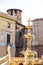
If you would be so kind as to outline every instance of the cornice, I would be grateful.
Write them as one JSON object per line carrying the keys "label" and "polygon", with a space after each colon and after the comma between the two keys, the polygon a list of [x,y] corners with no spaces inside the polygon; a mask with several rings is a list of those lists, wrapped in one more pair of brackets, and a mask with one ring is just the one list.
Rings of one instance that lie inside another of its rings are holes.
{"label": "cornice", "polygon": [[38,21],[42,20],[43,22],[43,18],[37,18],[33,20],[30,21],[34,22],[32,21]]}
{"label": "cornice", "polygon": [[8,14],[1,12],[0,13],[0,17],[8,19],[14,21],[19,21],[17,20],[12,16]]}
{"label": "cornice", "polygon": [[0,11],[0,17],[11,20],[11,21],[16,22],[16,23],[21,25],[24,26],[23,24],[19,23],[19,20],[18,20],[14,17],[6,13],[4,13]]}

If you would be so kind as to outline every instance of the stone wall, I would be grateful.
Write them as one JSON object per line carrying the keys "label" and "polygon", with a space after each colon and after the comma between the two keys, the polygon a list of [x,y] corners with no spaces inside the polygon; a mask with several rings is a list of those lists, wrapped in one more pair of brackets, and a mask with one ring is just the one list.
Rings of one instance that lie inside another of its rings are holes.
{"label": "stone wall", "polygon": [[6,50],[8,49],[4,46],[0,46],[0,57],[2,57],[6,55]]}

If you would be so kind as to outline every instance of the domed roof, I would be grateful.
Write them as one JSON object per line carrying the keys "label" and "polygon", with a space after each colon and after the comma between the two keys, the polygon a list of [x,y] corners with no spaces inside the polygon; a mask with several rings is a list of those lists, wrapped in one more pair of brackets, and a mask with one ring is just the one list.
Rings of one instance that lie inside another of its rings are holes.
{"label": "domed roof", "polygon": [[8,9],[7,12],[10,10],[18,10],[22,12],[22,10],[20,9],[16,9],[12,8],[14,9]]}

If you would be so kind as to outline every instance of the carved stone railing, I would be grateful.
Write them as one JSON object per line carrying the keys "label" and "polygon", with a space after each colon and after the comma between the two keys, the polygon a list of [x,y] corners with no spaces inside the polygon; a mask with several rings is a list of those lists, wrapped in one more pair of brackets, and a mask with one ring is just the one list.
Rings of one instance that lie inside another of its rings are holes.
{"label": "carved stone railing", "polygon": [[9,62],[8,57],[8,55],[7,55],[2,58],[0,58],[0,65],[7,61],[8,62]]}
{"label": "carved stone railing", "polygon": [[[7,65],[20,65],[22,63],[24,65],[25,60],[24,57],[11,57],[10,59],[10,63],[9,62],[9,58],[7,54],[6,56],[0,59],[0,65],[3,64],[7,63],[5,64],[7,64],[8,61],[9,64]],[[39,59],[35,58],[34,57],[33,62],[29,59],[28,63],[29,61],[28,65],[30,64],[33,65],[43,65],[43,59],[41,58],[37,58]]]}

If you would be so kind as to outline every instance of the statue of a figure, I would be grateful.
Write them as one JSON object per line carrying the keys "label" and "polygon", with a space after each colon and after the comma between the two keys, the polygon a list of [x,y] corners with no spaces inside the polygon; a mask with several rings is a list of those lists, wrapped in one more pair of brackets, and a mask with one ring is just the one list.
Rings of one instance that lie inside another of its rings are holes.
{"label": "statue of a figure", "polygon": [[9,61],[10,63],[11,53],[11,49],[10,45],[8,45],[7,49],[8,51]]}

